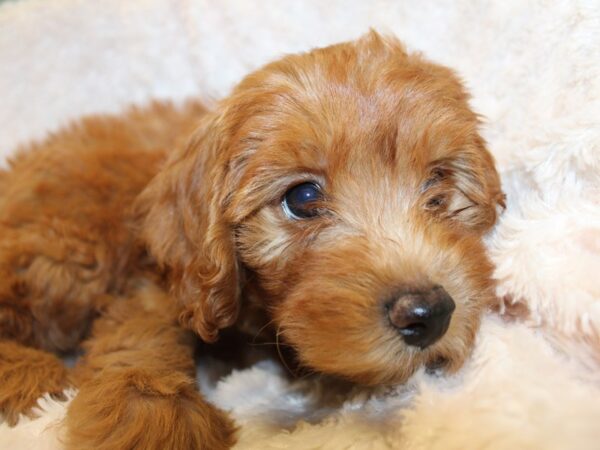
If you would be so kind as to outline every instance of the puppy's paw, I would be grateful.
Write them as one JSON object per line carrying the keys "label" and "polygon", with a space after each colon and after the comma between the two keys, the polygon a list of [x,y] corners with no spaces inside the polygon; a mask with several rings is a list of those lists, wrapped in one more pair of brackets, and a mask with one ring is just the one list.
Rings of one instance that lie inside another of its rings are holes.
{"label": "puppy's paw", "polygon": [[66,368],[60,360],[52,354],[42,351],[26,347],[10,341],[0,341],[0,415],[12,426],[16,424],[21,414],[33,417],[32,408],[36,406],[39,398],[47,392],[56,399],[65,400],[63,392],[68,385],[68,373]]}
{"label": "puppy's paw", "polygon": [[204,400],[197,391],[191,378],[181,373],[134,368],[106,370],[99,373],[96,377],[82,385],[78,394],[71,403],[67,415],[66,448],[80,450],[91,449],[95,450],[114,449],[174,450],[187,449],[223,450],[231,448],[235,442],[235,427],[226,414]]}

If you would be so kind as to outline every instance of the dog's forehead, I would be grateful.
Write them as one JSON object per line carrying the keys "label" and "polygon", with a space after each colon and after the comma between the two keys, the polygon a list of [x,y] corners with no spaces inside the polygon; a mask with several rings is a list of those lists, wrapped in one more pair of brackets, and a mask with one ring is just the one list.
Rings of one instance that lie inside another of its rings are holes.
{"label": "dog's forehead", "polygon": [[467,145],[477,136],[477,118],[468,107],[467,97],[455,76],[447,69],[398,52],[359,58],[357,50],[340,54],[323,49],[320,53],[296,56],[284,60],[253,76],[239,96],[244,104],[240,109],[247,111],[244,125],[238,129],[238,140],[252,143],[257,159],[274,164],[284,164],[316,170],[334,167],[336,172],[366,165],[377,169],[387,168],[419,170],[456,148]]}

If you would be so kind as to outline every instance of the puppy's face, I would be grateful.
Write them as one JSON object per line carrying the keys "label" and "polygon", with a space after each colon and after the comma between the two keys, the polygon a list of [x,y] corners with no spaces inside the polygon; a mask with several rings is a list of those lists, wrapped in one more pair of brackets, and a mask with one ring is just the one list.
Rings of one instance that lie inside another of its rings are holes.
{"label": "puppy's face", "polygon": [[[294,348],[301,362],[312,368],[367,384],[402,382],[419,366],[444,364],[450,370],[460,366],[471,349],[482,309],[492,296],[491,267],[481,243],[481,235],[495,222],[497,205],[503,200],[493,162],[477,132],[478,120],[467,104],[465,93],[451,71],[406,54],[398,42],[372,34],[360,40],[285,58],[247,77],[219,109],[176,163],[192,168],[177,172],[178,183],[196,185],[186,196],[197,202],[208,201],[208,208],[188,206],[189,219],[179,219],[177,234],[201,233],[194,253],[177,247],[194,246],[192,236],[182,242],[154,244],[154,250],[173,270],[177,296],[184,302],[183,322],[211,341],[217,328],[233,324],[246,291],[267,311],[281,339]],[[190,230],[192,219],[199,229]]]}

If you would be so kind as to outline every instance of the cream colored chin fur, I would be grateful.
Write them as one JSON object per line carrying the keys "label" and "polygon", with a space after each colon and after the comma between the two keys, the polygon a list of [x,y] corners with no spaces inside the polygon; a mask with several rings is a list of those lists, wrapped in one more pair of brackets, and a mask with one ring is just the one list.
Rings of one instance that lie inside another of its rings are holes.
{"label": "cream colored chin fur", "polygon": [[[423,50],[429,58],[458,69],[472,92],[474,108],[487,118],[486,138],[503,174],[509,207],[488,242],[500,282],[499,294],[506,297],[506,314],[523,311],[512,303],[526,303],[530,313],[510,323],[493,314],[484,319],[474,355],[458,375],[449,379],[418,373],[408,385],[372,396],[350,395],[344,404],[331,410],[318,406],[322,392],[314,387],[288,383],[274,364],[264,363],[221,380],[218,384],[201,383],[215,402],[232,413],[243,426],[238,448],[261,449],[354,449],[575,448],[597,448],[600,437],[600,187],[600,11],[596,1],[524,2],[517,0],[480,4],[450,1],[405,3],[390,1],[307,1],[286,5],[276,0],[263,1],[258,9],[243,0],[225,2],[160,0],[87,2],[78,0],[29,0],[0,6],[0,148],[5,154],[17,144],[38,136],[83,113],[116,111],[130,103],[157,97],[180,99],[201,91],[218,98],[243,74],[280,54],[356,37],[370,26],[393,32],[413,49]],[[0,424],[0,448],[60,449],[58,426],[47,426],[62,418],[65,404],[41,399],[39,420],[24,420],[14,429]]]}

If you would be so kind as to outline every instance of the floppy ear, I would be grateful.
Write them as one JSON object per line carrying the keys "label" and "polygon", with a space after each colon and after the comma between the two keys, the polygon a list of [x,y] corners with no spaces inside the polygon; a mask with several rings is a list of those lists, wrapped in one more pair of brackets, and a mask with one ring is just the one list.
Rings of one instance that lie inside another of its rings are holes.
{"label": "floppy ear", "polygon": [[455,189],[458,194],[454,199],[455,203],[452,208],[457,220],[477,231],[484,232],[491,228],[496,222],[499,210],[505,208],[505,196],[501,189],[500,179],[492,156],[487,149],[482,139],[478,139],[475,146],[463,150],[450,161],[450,168]]}
{"label": "floppy ear", "polygon": [[442,218],[453,220],[474,231],[482,233],[487,231],[495,224],[499,210],[505,207],[505,196],[501,189],[499,176],[496,170],[493,158],[486,148],[482,139],[478,138],[475,145],[460,149],[452,155],[435,162],[431,170],[432,176],[426,184],[432,187],[427,190],[427,208]]}
{"label": "floppy ear", "polygon": [[136,209],[141,218],[142,227],[141,234],[151,253],[161,265],[169,269],[172,293],[182,308],[179,320],[183,326],[193,330],[206,342],[214,342],[217,338],[219,329],[232,325],[236,320],[239,309],[239,271],[233,243],[232,232],[223,215],[228,195],[227,156],[224,140],[224,133],[218,129],[218,117],[206,116],[204,121],[185,148],[176,150],[170,157],[162,170],[150,183],[137,200]]}

